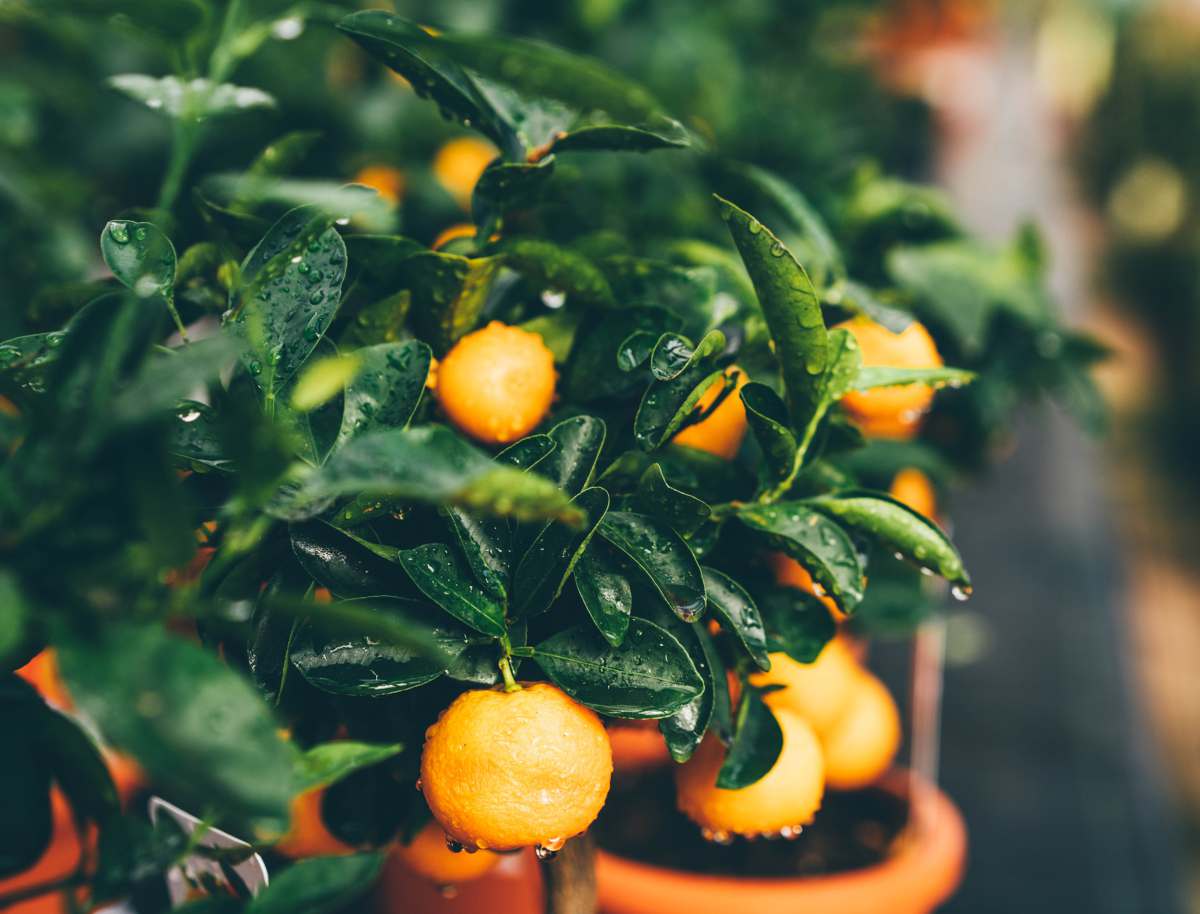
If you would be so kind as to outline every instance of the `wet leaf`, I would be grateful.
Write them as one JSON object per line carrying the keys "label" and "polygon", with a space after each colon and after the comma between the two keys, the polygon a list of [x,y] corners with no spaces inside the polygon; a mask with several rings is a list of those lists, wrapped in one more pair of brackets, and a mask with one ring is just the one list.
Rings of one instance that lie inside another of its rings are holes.
{"label": "wet leaf", "polygon": [[515,270],[540,287],[565,293],[567,301],[579,306],[613,308],[616,303],[607,279],[589,258],[577,252],[540,239],[518,238],[503,242],[499,247],[499,254],[505,265]]}
{"label": "wet leaf", "polygon": [[107,224],[101,235],[101,250],[103,258],[115,277],[142,298],[158,295],[171,299],[175,280],[177,260],[174,246],[164,233],[151,223],[114,220]]}
{"label": "wet leaf", "polygon": [[579,415],[565,420],[552,427],[547,433],[557,446],[537,464],[534,472],[549,479],[569,495],[574,496],[586,486],[593,476],[598,458],[605,442],[606,428],[604,421],[593,416]]}
{"label": "wet leaf", "polygon": [[377,878],[384,861],[384,851],[343,856],[316,857],[299,861],[284,870],[247,903],[243,914],[324,914],[339,911],[368,892]]}
{"label": "wet leaf", "polygon": [[484,634],[499,637],[505,634],[505,605],[491,596],[476,582],[464,560],[449,546],[439,543],[430,543],[410,549],[396,551],[397,559],[422,593],[448,613],[470,627]]}
{"label": "wet leaf", "polygon": [[294,773],[294,789],[299,793],[319,787],[325,787],[358,770],[375,765],[393,757],[403,750],[403,745],[396,743],[383,745],[358,742],[350,740],[338,740],[311,747],[297,757]]}
{"label": "wet leaf", "polygon": [[619,647],[629,626],[633,603],[632,591],[620,553],[601,539],[594,539],[583,553],[574,569],[574,583],[585,608],[597,629],[610,644]]}
{"label": "wet leaf", "polygon": [[531,469],[544,459],[556,449],[557,445],[554,439],[545,434],[535,434],[519,440],[508,446],[497,454],[495,458],[496,462],[514,467],[523,470]]}
{"label": "wet leaf", "polygon": [[763,618],[768,633],[767,644],[770,651],[782,651],[799,663],[814,663],[824,648],[836,635],[837,627],[828,609],[817,597],[792,587],[779,587],[759,595]]}
{"label": "wet leaf", "polygon": [[742,586],[721,571],[705,565],[703,572],[709,608],[723,628],[734,636],[761,670],[768,670],[770,666],[764,622],[756,604]]}
{"label": "wet leaf", "polygon": [[534,647],[533,658],[555,684],[574,699],[604,715],[632,719],[651,719],[669,716],[702,692],[704,684],[685,650],[669,633],[645,620],[634,618],[631,622],[620,647],[614,647],[598,635],[589,622],[558,633]]}
{"label": "wet leaf", "polygon": [[728,688],[724,666],[708,632],[702,623],[685,624],[664,610],[655,616],[656,621],[677,640],[689,654],[704,684],[704,690],[672,715],[659,721],[659,728],[663,735],[672,759],[678,763],[688,761],[700,743],[714,718],[717,705],[723,702],[724,708],[721,715],[727,725],[730,716]]}
{"label": "wet leaf", "polygon": [[422,337],[429,340],[436,354],[442,356],[458,339],[477,326],[493,281],[501,264],[498,258],[468,258],[453,254],[429,251],[407,257],[402,262],[405,280],[411,290],[414,315],[422,332]]}
{"label": "wet leaf", "polygon": [[111,76],[108,81],[112,87],[149,108],[170,117],[191,120],[220,116],[255,108],[275,107],[276,103],[273,97],[260,89],[215,82],[203,78],[185,79],[175,76],[154,77],[149,75],[128,73]]}
{"label": "wet leaf", "polygon": [[783,749],[783,734],[775,717],[754,689],[744,687],[737,711],[733,741],[717,776],[716,786],[722,789],[736,790],[746,787],[760,780],[771,770]]}
{"label": "wet leaf", "polygon": [[476,580],[495,598],[504,603],[507,599],[507,590],[512,560],[512,534],[507,522],[499,518],[478,516],[458,508],[446,508],[443,513],[456,538],[466,560]]}
{"label": "wet leaf", "polygon": [[582,490],[570,503],[588,519],[582,528],[572,528],[552,521],[542,528],[522,558],[514,574],[511,607],[515,617],[520,618],[546,611],[558,596],[609,508],[609,496],[606,490],[598,487]]}
{"label": "wet leaf", "polygon": [[704,611],[706,603],[704,583],[700,568],[690,549],[677,533],[653,518],[629,512],[610,511],[600,525],[600,535],[619,550],[641,569],[669,609],[686,622],[695,621]]}
{"label": "wet leaf", "polygon": [[670,485],[666,479],[660,463],[653,463],[643,474],[631,499],[631,507],[639,513],[657,518],[684,536],[690,536],[709,518],[710,507],[699,499]]}
{"label": "wet leaf", "polygon": [[747,423],[753,432],[763,454],[766,479],[770,483],[778,483],[785,479],[793,468],[798,442],[791,428],[786,405],[772,389],[763,384],[752,381],[743,387],[739,393],[746,410]]}
{"label": "wet leaf", "polygon": [[945,367],[921,369],[912,369],[877,366],[862,366],[853,381],[852,390],[867,390],[881,387],[900,386],[912,384],[926,384],[938,387],[943,386],[960,387],[973,381],[976,377],[975,373],[967,370]]}
{"label": "wet leaf", "polygon": [[646,383],[646,376],[641,372],[615,370],[622,347],[631,334],[640,331],[653,335],[655,340],[664,332],[678,325],[679,319],[659,308],[636,307],[590,316],[584,320],[577,333],[564,373],[564,391],[571,401],[590,402],[631,392]]}
{"label": "wet leaf", "polygon": [[314,580],[337,596],[348,597],[377,595],[412,596],[416,594],[406,576],[387,558],[378,554],[370,544],[337,528],[321,519],[291,524],[289,530],[292,550],[304,571]]}
{"label": "wet leaf", "polygon": [[347,386],[338,443],[375,429],[405,427],[415,411],[424,392],[432,357],[429,346],[416,340],[400,343],[384,343],[355,350],[354,355],[362,366]]}
{"label": "wet leaf", "polygon": [[[718,382],[723,376],[723,370],[715,361],[725,348],[725,337],[721,331],[715,330],[706,334],[694,349],[688,348],[685,366],[679,370],[673,367],[670,380],[653,380],[643,396],[634,419],[634,432],[639,445],[648,451],[660,447],[677,431],[711,385]],[[660,340],[655,353],[669,346],[667,342]],[[655,363],[655,356],[651,355],[651,363]]]}

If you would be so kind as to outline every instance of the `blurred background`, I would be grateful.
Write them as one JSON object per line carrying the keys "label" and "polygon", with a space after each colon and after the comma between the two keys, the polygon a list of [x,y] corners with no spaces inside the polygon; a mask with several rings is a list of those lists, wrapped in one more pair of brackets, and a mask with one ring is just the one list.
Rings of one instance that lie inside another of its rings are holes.
{"label": "blurred background", "polygon": [[[974,479],[947,507],[958,541],[976,579],[976,598],[948,610],[941,778],[970,823],[971,861],[965,884],[948,911],[1200,912],[1200,576],[1196,511],[1200,499],[1200,0],[881,0],[877,2],[634,0],[396,0],[401,14],[441,27],[542,37],[594,55],[644,82],[693,129],[731,156],[767,166],[794,181],[820,207],[871,168],[942,186],[965,227],[1000,249],[1031,219],[1041,226],[1056,303],[1072,326],[1091,331],[1113,351],[1094,371],[1110,408],[1106,431],[1093,435],[1055,406],[1020,413],[1017,434],[994,439],[987,454],[962,459]],[[59,325],[93,289],[99,270],[95,240],[106,221],[129,206],[154,207],[170,135],[168,123],[103,86],[109,74],[168,70],[163,51],[100,2],[82,2],[52,28],[28,15],[35,0],[0,0],[0,338]],[[317,131],[297,162],[298,174],[344,182],[368,168],[403,201],[401,230],[426,242],[466,216],[435,156],[439,147],[463,133],[329,28],[353,3],[277,3],[278,15],[237,68],[237,82],[271,91],[280,110],[243,117],[207,137],[195,160],[214,173],[241,167],[285,128]],[[605,195],[595,190],[581,213],[638,239],[707,217],[705,197],[687,194],[692,167],[651,157],[626,159],[618,174],[591,173],[588,182],[632,181],[645,204],[635,220],[605,210]],[[237,209],[215,184],[178,211],[178,231]]]}

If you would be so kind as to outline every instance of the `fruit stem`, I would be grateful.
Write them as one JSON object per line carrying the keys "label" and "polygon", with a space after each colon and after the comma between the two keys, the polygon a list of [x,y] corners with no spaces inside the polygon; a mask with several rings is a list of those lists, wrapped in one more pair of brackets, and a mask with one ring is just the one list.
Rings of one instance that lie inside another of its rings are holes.
{"label": "fruit stem", "polygon": [[498,663],[499,668],[504,681],[505,692],[515,692],[521,690],[521,686],[516,680],[512,666],[512,645],[507,633],[499,637],[503,653]]}

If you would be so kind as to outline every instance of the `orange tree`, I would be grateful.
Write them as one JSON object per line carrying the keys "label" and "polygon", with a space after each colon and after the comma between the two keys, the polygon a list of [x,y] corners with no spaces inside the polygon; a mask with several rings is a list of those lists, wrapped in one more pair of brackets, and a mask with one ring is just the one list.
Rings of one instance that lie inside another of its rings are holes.
{"label": "orange tree", "polygon": [[[50,645],[75,711],[107,743],[136,760],[159,793],[272,855],[299,857],[247,908],[323,910],[349,901],[370,886],[384,847],[399,839],[424,871],[479,875],[491,865],[447,867],[428,845],[430,814],[453,845],[485,853],[535,845],[546,858],[586,829],[604,802],[612,763],[604,719],[657,720],[672,757],[682,764],[703,747],[680,785],[698,821],[717,833],[792,830],[815,813],[824,779],[813,727],[769,695],[770,654],[811,665],[837,631],[828,605],[851,618],[883,581],[890,594],[879,614],[918,599],[922,573],[942,576],[965,599],[971,586],[959,555],[938,524],[880,490],[881,468],[935,459],[908,440],[864,448],[863,417],[896,408],[902,439],[914,433],[937,388],[969,385],[975,373],[943,365],[939,353],[978,355],[990,346],[993,316],[1024,353],[1053,333],[1060,347],[1036,364],[1069,375],[1075,363],[1053,360],[1075,341],[1054,324],[1037,281],[1037,248],[1026,236],[1002,264],[961,237],[936,195],[877,175],[861,174],[842,205],[836,234],[791,186],[762,170],[720,160],[638,86],[592,61],[530,42],[430,32],[391,14],[370,10],[342,19],[340,30],[500,151],[472,189],[474,232],[437,250],[380,226],[388,203],[362,186],[309,188],[310,202],[286,210],[289,137],[225,183],[229,206],[195,193],[206,229],[173,242],[165,209],[127,213],[107,223],[98,247],[115,281],[58,329],[0,343],[3,463],[0,473],[0,653],[13,671]],[[165,820],[152,827],[122,805],[93,738],[17,676],[4,675],[0,695],[6,728],[4,829],[0,830],[0,903],[82,891],[94,903],[124,897],[189,854],[215,855]],[[657,237],[641,251],[583,211],[591,158],[627,151],[706,156],[715,188],[691,235]],[[222,82],[255,33],[235,2],[213,44],[187,43],[188,60],[207,48],[210,78],[121,76],[114,87],[176,123],[176,144],[159,203],[169,210],[200,139],[223,115],[272,102],[263,92]],[[83,840],[77,864],[38,880],[20,879],[46,855],[60,799],[64,796]],[[783,821],[727,820],[727,795],[756,787],[797,791]],[[799,565],[812,592],[773,583],[778,552]],[[919,341],[917,357],[878,358],[880,333]],[[914,312],[939,331],[932,353]]]}

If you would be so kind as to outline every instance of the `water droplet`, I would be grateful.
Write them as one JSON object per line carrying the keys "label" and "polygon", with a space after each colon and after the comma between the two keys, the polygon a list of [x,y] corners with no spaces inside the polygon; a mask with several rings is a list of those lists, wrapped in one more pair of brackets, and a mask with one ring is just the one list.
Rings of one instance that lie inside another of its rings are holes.
{"label": "water droplet", "polygon": [[772,256],[778,257],[783,255],[785,251],[784,245],[777,241],[771,245],[770,252]]}
{"label": "water droplet", "polygon": [[124,222],[110,222],[108,228],[110,237],[118,244],[126,244],[130,239],[128,228],[128,224]]}
{"label": "water droplet", "polygon": [[139,241],[145,241],[147,237],[147,229],[144,227],[140,227],[136,229],[134,238]]}
{"label": "water droplet", "polygon": [[558,289],[544,289],[541,294],[541,299],[544,305],[548,308],[556,310],[564,306],[566,299],[566,293]]}
{"label": "water droplet", "polygon": [[445,838],[446,845],[448,850],[453,853],[460,853],[465,850],[465,846],[447,834]]}
{"label": "water droplet", "polygon": [[320,303],[324,298],[324,292],[319,289],[312,291],[309,297],[309,302],[315,305]]}
{"label": "water droplet", "polygon": [[763,227],[761,223],[751,218],[748,225],[748,230],[751,235],[756,235],[760,233]]}
{"label": "water droplet", "polygon": [[63,341],[65,334],[61,332],[54,332],[47,335],[45,341],[47,346],[52,349],[55,349],[59,347]]}
{"label": "water droplet", "polygon": [[179,416],[180,422],[189,423],[196,421],[201,415],[200,411],[194,408],[182,413]]}
{"label": "water droplet", "polygon": [[973,593],[973,589],[970,585],[962,584],[956,584],[951,587],[951,594],[955,600],[962,602],[968,600]]}
{"label": "water droplet", "polygon": [[535,854],[538,860],[543,862],[551,860],[557,855],[557,851],[552,850],[540,844],[535,846]]}
{"label": "water droplet", "polygon": [[248,369],[251,375],[256,376],[260,375],[262,371],[262,364],[255,359],[248,364]]}

